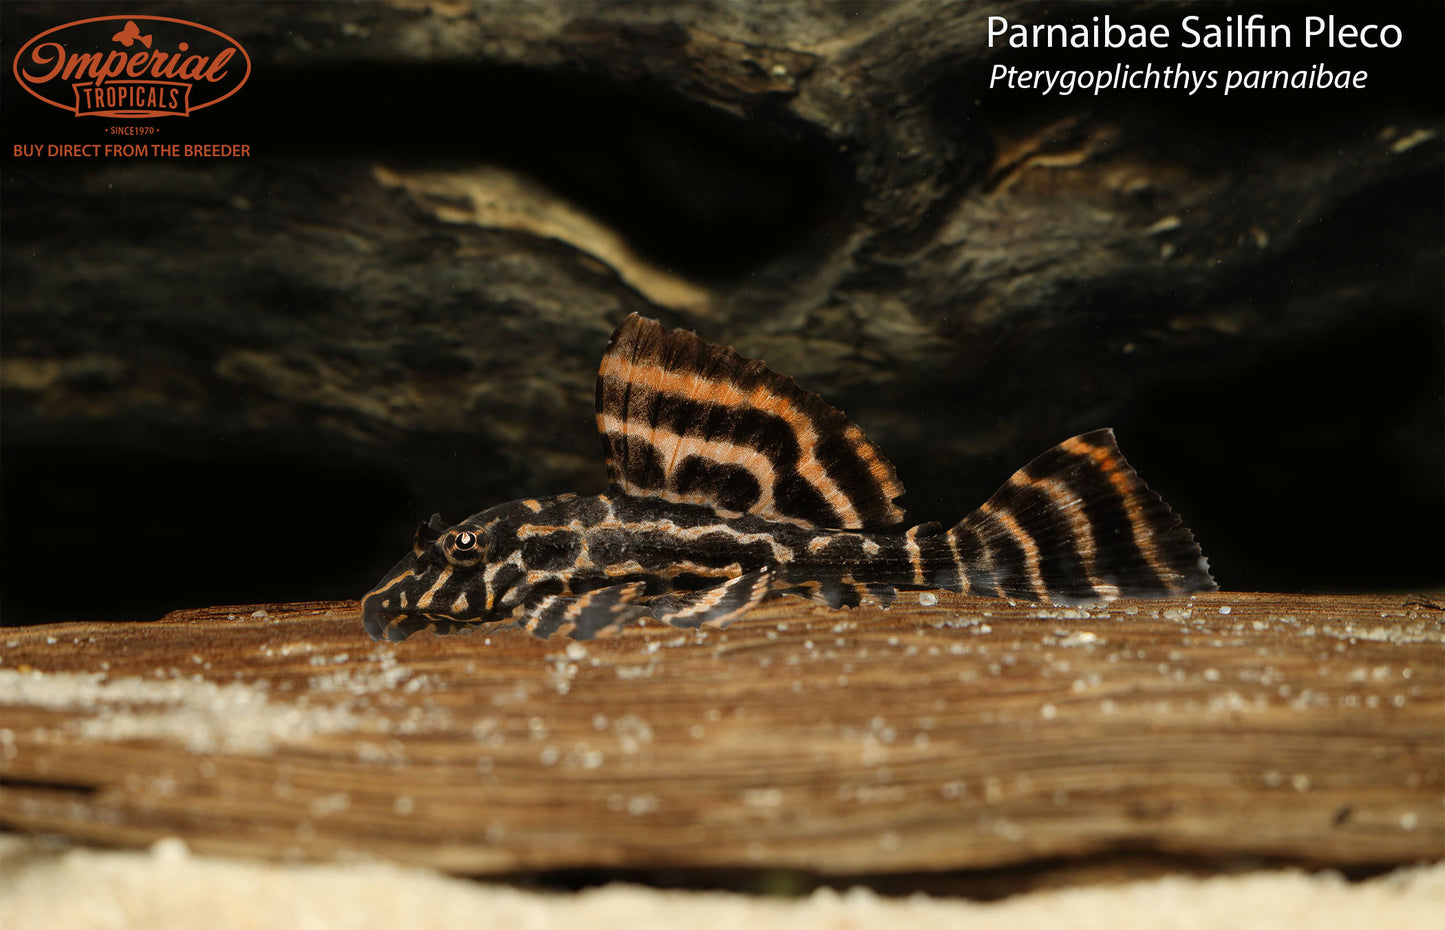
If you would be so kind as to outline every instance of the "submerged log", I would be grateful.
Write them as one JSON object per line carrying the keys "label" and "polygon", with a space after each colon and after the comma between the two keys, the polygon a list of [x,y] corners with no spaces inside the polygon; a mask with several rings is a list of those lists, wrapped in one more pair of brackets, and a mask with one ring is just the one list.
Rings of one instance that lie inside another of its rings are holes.
{"label": "submerged log", "polygon": [[9,631],[0,656],[0,820],[8,830],[64,834],[85,842],[131,846],[179,835],[196,851],[270,858],[383,858],[475,875],[569,868],[790,868],[834,875],[976,868],[1112,853],[1215,858],[1263,857],[1346,868],[1438,858],[1445,848],[1443,611],[1431,599],[1222,593],[1169,602],[1120,602],[1101,609],[1053,608],[944,595],[883,610],[829,611],[786,599],[723,632],[636,628],[606,642],[538,641],[516,630],[385,644],[366,639],[353,601],[180,611],[155,624],[69,624]]}

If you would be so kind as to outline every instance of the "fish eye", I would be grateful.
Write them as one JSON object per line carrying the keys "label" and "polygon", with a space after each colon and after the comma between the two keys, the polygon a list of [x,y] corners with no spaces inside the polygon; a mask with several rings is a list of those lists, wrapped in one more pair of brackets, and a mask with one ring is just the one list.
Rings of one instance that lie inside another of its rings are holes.
{"label": "fish eye", "polygon": [[453,539],[453,548],[458,551],[469,551],[475,547],[477,540],[475,534],[465,531],[460,533]]}

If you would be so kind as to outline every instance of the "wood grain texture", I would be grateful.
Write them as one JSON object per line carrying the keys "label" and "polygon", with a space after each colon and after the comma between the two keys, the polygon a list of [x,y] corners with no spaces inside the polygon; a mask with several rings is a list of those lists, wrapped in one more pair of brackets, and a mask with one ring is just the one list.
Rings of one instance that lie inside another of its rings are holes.
{"label": "wood grain texture", "polygon": [[1443,611],[1427,597],[1319,597],[1228,593],[1080,610],[941,595],[937,605],[836,612],[785,599],[723,632],[642,628],[605,642],[537,641],[523,632],[371,643],[352,602],[181,611],[156,624],[72,624],[6,631],[0,655],[0,819],[7,830],[62,833],[84,841],[131,846],[178,834],[197,851],[275,858],[385,858],[472,874],[573,867],[785,867],[837,874],[969,868],[1114,852],[1220,857],[1262,856],[1349,867],[1439,858],[1445,850],[1445,680]]}

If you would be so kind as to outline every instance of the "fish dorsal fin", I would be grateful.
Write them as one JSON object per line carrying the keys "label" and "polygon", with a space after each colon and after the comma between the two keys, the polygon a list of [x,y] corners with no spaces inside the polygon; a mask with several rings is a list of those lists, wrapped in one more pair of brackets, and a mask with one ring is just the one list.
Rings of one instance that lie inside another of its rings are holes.
{"label": "fish dorsal fin", "polygon": [[892,500],[904,492],[891,465],[856,425],[813,393],[730,348],[710,344],[689,331],[672,330],[634,313],[616,330],[602,361],[597,384],[597,423],[605,448],[609,479],[627,494],[707,506],[725,516],[749,513],[768,519],[826,528],[857,529],[888,526],[900,522],[904,513]]}

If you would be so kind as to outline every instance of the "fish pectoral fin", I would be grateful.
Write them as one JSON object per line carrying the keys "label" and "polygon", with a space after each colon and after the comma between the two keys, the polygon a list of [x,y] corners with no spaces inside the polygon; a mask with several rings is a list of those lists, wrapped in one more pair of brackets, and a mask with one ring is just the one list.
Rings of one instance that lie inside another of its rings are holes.
{"label": "fish pectoral fin", "polygon": [[375,617],[367,616],[365,623],[366,632],[374,639],[395,642],[404,641],[414,633],[430,632],[436,635],[447,635],[471,630],[476,624],[440,615],[430,615],[422,613],[400,613]]}
{"label": "fish pectoral fin", "polygon": [[796,583],[779,591],[779,593],[796,595],[824,605],[832,609],[851,609],[867,604],[873,604],[885,608],[891,605],[897,593],[893,585],[885,583],[860,582],[852,579],[830,575],[816,579]]}
{"label": "fish pectoral fin", "polygon": [[654,617],[674,627],[695,628],[706,625],[722,629],[754,607],[770,592],[775,574],[770,567],[737,576],[721,584],[698,591],[669,593],[654,598],[648,603]]}
{"label": "fish pectoral fin", "polygon": [[549,594],[521,604],[512,612],[518,625],[539,638],[545,639],[559,632],[579,640],[614,635],[628,624],[648,615],[648,608],[637,602],[645,590],[643,582],[633,582],[574,595]]}

